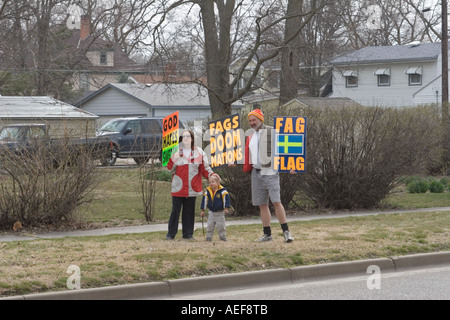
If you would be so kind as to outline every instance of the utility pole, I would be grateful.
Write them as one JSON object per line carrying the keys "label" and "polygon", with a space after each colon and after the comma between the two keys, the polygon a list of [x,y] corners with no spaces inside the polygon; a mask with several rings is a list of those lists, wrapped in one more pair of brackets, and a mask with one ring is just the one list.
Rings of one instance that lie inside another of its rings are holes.
{"label": "utility pole", "polygon": [[[447,173],[449,173],[450,157],[450,128],[449,105],[449,85],[448,81],[449,77],[448,70],[448,7],[447,0],[441,0],[442,29],[441,34],[441,44],[442,52],[441,50],[442,60],[442,68],[441,72],[442,76],[442,104],[441,108],[442,114],[442,127],[443,149],[443,161],[444,166],[447,170]],[[430,7],[422,10],[422,13],[431,11]]]}
{"label": "utility pole", "polygon": [[449,92],[448,81],[448,8],[447,1],[442,0],[442,103],[447,105],[447,115],[448,113]]}
{"label": "utility pole", "polygon": [[450,160],[450,132],[449,109],[449,102],[448,63],[448,7],[447,0],[441,0],[442,8],[442,114],[444,146],[444,164],[448,164]]}

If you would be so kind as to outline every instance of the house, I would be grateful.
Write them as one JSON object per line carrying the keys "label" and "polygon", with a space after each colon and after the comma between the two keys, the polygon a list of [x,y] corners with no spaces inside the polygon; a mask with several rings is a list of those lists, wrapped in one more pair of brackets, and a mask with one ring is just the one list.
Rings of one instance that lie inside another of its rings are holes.
{"label": "house", "polygon": [[[99,126],[111,119],[121,117],[134,117],[138,116],[147,117],[165,117],[177,111],[180,111],[180,119],[185,123],[197,120],[203,120],[211,118],[211,109],[207,89],[201,85],[195,84],[150,84],[146,85],[138,84],[119,84],[115,83],[106,86],[86,97],[74,105],[81,109],[99,116],[100,120],[97,125]],[[238,112],[243,106],[237,104],[233,106],[233,112]]]}
{"label": "house", "polygon": [[98,116],[75,107],[58,100],[48,97],[39,97],[35,96],[31,97],[17,96],[0,96],[0,129],[7,125],[14,124],[46,124],[49,128],[49,135],[54,138],[67,137],[67,136],[85,138],[86,136],[91,137],[95,136],[95,123],[98,118]]}
{"label": "house", "polygon": [[333,98],[311,97],[299,97],[288,102],[282,106],[283,110],[287,110],[292,109],[296,110],[300,107],[305,108],[334,107],[338,108],[342,107],[361,106],[356,102],[347,98]]}
{"label": "house", "polygon": [[408,45],[391,46],[367,47],[337,58],[332,61],[333,69],[333,89],[329,97],[342,97],[349,98],[363,105],[370,106],[410,106],[440,102],[442,95],[441,76],[442,62],[441,43],[412,43]]}
{"label": "house", "polygon": [[[253,82],[252,89],[257,91],[272,92],[279,92],[280,88],[280,80],[281,68],[278,62],[272,59],[262,64]],[[236,90],[239,90],[245,87],[252,75],[258,63],[254,56],[248,63],[242,73],[241,77],[237,80]],[[230,82],[234,81],[246,61],[246,58],[238,58],[230,64]]]}
{"label": "house", "polygon": [[[281,62],[278,60],[282,58],[280,54],[276,58],[262,63],[250,89],[241,99],[247,107],[264,109],[269,108],[275,108],[279,106],[281,86]],[[330,67],[326,67],[320,68],[316,78],[312,76],[310,68],[304,66],[300,66],[300,76],[298,86],[298,96],[309,96],[307,95],[326,97],[330,92],[332,72]],[[256,55],[249,61],[244,70],[236,85],[235,91],[245,87],[252,75],[257,65]],[[230,81],[233,81],[239,73],[247,59],[245,58],[238,58],[230,66]]]}
{"label": "house", "polygon": [[274,109],[278,107],[280,103],[280,99],[279,92],[275,93],[261,91],[250,91],[240,99],[244,104],[246,108],[254,109],[258,108],[264,110],[270,109]]}
{"label": "house", "polygon": [[123,76],[127,77],[135,75],[144,75],[146,71],[145,67],[133,61],[118,45],[97,36],[92,33],[90,16],[82,16],[81,19],[80,29],[76,29],[72,31],[72,35],[67,40],[67,45],[74,53],[77,64],[77,71],[73,79],[74,89],[86,92],[93,92],[111,83],[119,82],[119,78]]}

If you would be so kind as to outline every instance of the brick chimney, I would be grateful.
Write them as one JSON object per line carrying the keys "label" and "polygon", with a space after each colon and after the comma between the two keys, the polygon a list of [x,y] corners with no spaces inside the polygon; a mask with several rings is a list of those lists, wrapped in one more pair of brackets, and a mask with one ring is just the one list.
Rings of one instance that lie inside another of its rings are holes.
{"label": "brick chimney", "polygon": [[84,16],[81,16],[81,24],[80,29],[81,27],[80,34],[80,40],[84,40],[89,36],[91,35],[91,23],[90,16],[86,15],[82,15]]}

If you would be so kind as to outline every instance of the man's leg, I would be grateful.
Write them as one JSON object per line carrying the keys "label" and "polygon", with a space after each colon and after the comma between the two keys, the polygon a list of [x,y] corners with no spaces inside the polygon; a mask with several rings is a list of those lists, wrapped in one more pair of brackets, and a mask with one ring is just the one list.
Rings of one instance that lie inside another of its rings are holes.
{"label": "man's leg", "polygon": [[291,235],[289,229],[287,221],[286,214],[284,207],[281,202],[277,202],[273,203],[275,209],[276,215],[280,223],[282,229],[285,242],[289,243],[293,241],[294,240]]}
{"label": "man's leg", "polygon": [[270,227],[271,223],[271,215],[270,210],[268,205],[261,205],[260,207],[259,205],[260,210],[260,214],[263,226],[264,227]]}
{"label": "man's leg", "polygon": [[271,226],[270,228],[271,222],[271,215],[270,210],[268,205],[261,205],[259,206],[260,210],[260,214],[263,226],[263,236],[258,240],[261,242],[272,241],[271,230]]}
{"label": "man's leg", "polygon": [[281,202],[275,202],[273,203],[275,210],[275,212],[280,224],[284,224],[288,222],[287,221],[285,209]]}

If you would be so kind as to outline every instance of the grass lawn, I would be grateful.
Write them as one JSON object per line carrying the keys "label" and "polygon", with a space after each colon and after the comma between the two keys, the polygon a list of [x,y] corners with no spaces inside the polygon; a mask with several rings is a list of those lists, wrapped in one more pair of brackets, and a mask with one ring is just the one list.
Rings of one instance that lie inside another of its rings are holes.
{"label": "grass lawn", "polygon": [[422,208],[445,207],[450,206],[450,193],[449,191],[441,193],[432,193],[428,192],[423,194],[413,194],[405,192],[395,193],[389,196],[384,202],[387,206],[401,209]]}
{"label": "grass lawn", "polygon": [[[81,268],[81,287],[88,288],[136,283],[237,272],[288,267],[420,253],[450,250],[450,212],[415,213],[330,219],[289,223],[295,241],[290,244],[284,244],[279,225],[275,222],[272,228],[275,240],[270,243],[259,243],[254,241],[261,235],[261,225],[231,226],[227,228],[227,242],[218,241],[216,233],[213,242],[205,242],[201,230],[196,231],[196,241],[165,241],[165,232],[142,234],[117,235],[97,237],[11,242],[0,242],[0,296],[8,296],[51,291],[66,290],[67,269],[71,264]],[[98,189],[97,200],[80,211],[87,220],[102,225],[142,224],[146,221],[140,212],[142,206],[137,191],[137,172],[132,170],[106,169],[104,174],[109,176]],[[407,208],[425,207],[430,198],[434,198],[432,206],[450,206],[450,193],[446,192],[437,196],[433,194],[410,195],[400,191],[387,199],[385,205]],[[170,184],[161,182],[159,187],[156,221],[166,223],[171,207]]]}
{"label": "grass lawn", "polygon": [[[142,213],[143,207],[142,200],[137,192],[139,185],[138,178],[139,170],[109,169],[102,169],[104,174],[104,179],[97,190],[96,200],[80,209],[80,214],[83,219],[98,226],[117,226],[143,224],[147,223]],[[411,194],[407,192],[405,186],[401,186],[380,205],[386,208],[411,209],[419,208],[442,207],[450,206],[450,192],[439,193]],[[169,217],[172,205],[170,191],[170,182],[157,182],[156,207],[155,223],[166,223]],[[200,207],[200,197],[197,203],[197,219],[199,219]],[[290,213],[294,214],[298,213],[303,214],[304,210],[294,210]]]}
{"label": "grass lawn", "polygon": [[[139,170],[109,169],[103,169],[103,180],[97,189],[95,200],[91,203],[80,208],[80,215],[82,219],[99,226],[117,226],[143,224],[147,223],[143,213],[143,203],[141,197],[138,193],[139,185]],[[166,223],[170,214],[172,203],[172,199],[170,193],[170,182],[157,182],[157,187],[155,211],[155,223]]]}
{"label": "grass lawn", "polygon": [[196,241],[164,240],[165,233],[118,235],[98,237],[45,240],[0,243],[0,296],[5,296],[62,290],[66,290],[67,268],[71,265],[77,265],[81,268],[82,288],[87,288],[165,280],[170,279],[275,268],[283,268],[332,262],[345,261],[401,255],[424,252],[432,252],[450,250],[450,212],[432,212],[343,218],[290,223],[290,228],[295,238],[292,244],[284,244],[280,229],[273,227],[275,240],[270,243],[259,243],[254,241],[260,236],[260,225],[244,226],[231,226],[227,228],[228,242],[217,241],[217,233],[213,242],[205,242],[200,230],[196,231]]}

